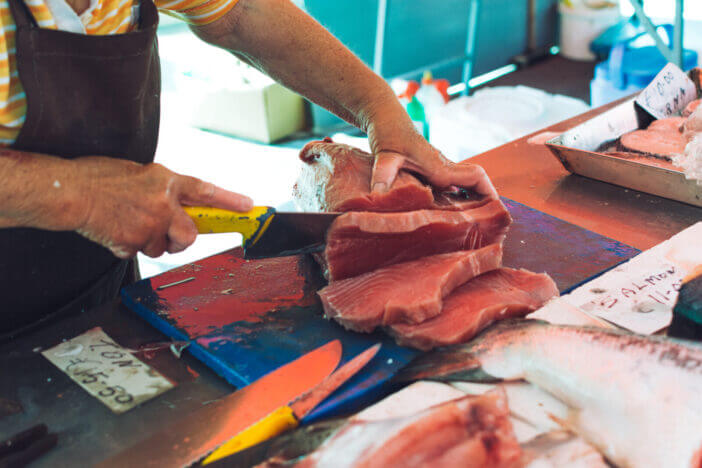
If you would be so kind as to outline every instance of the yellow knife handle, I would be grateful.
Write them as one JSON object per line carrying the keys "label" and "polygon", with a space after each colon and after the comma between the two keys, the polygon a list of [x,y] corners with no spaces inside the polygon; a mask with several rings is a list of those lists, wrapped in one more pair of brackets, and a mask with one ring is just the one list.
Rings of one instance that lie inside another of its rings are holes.
{"label": "yellow knife handle", "polygon": [[192,206],[184,206],[183,208],[196,225],[199,233],[219,233],[236,232],[241,233],[244,239],[244,248],[249,247],[254,244],[269,225],[273,218],[275,211],[272,207],[258,206],[247,212],[236,212],[212,207]]}
{"label": "yellow knife handle", "polygon": [[201,464],[205,465],[233,454],[279,435],[287,431],[298,427],[299,422],[292,410],[289,406],[284,406],[275,410],[259,421],[241,432],[212,452]]}

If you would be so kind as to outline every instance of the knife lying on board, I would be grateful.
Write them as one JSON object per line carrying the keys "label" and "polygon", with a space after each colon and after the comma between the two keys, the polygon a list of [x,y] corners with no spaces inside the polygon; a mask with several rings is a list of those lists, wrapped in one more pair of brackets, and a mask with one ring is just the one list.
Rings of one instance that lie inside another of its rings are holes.
{"label": "knife lying on board", "polygon": [[97,465],[101,467],[178,467],[189,466],[203,458],[224,443],[280,407],[288,404],[298,396],[311,390],[324,381],[339,364],[342,354],[342,346],[340,340],[334,340],[275,370],[247,386],[215,402],[193,411],[175,423]]}
{"label": "knife lying on board", "polygon": [[250,259],[292,255],[318,251],[323,249],[328,228],[341,213],[324,213],[278,212],[273,208],[264,206],[254,207],[251,211],[243,213],[208,207],[188,206],[183,208],[197,226],[199,233],[216,233],[237,232],[242,234],[245,258]]}
{"label": "knife lying on board", "polygon": [[376,355],[380,348],[381,344],[376,344],[359,354],[337,370],[314,388],[298,397],[295,401],[288,405],[281,406],[262,419],[246,429],[218,448],[203,461],[203,466],[275,437],[287,431],[297,428],[301,420],[344,383],[359,371]]}

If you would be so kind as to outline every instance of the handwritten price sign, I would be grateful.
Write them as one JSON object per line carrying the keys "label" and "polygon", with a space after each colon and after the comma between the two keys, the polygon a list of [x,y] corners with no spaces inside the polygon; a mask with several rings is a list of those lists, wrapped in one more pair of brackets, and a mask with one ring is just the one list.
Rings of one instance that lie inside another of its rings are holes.
{"label": "handwritten price sign", "polygon": [[128,351],[113,341],[101,328],[97,327],[71,340],[62,343],[41,353],[50,361],[88,392],[102,402],[118,415],[174,387],[173,383],[134,356]]}
{"label": "handwritten price sign", "polygon": [[661,252],[654,249],[637,257],[580,287],[565,297],[569,303],[588,313],[638,333],[651,334],[665,327],[669,324],[680,287],[687,270],[659,256]]}
{"label": "handwritten price sign", "polygon": [[654,79],[639,95],[636,99],[636,103],[657,119],[660,119],[679,115],[686,105],[697,98],[695,84],[683,71],[672,63],[668,63],[658,74]]}
{"label": "handwritten price sign", "polygon": [[621,309],[646,314],[658,311],[666,311],[671,309],[674,305],[677,294],[682,284],[682,273],[673,265],[665,265],[659,272],[652,274],[643,274],[638,277],[628,278],[613,288],[611,286],[606,289],[591,288],[590,292],[594,295],[593,299],[580,307],[589,313],[595,311],[604,312],[617,312]]}

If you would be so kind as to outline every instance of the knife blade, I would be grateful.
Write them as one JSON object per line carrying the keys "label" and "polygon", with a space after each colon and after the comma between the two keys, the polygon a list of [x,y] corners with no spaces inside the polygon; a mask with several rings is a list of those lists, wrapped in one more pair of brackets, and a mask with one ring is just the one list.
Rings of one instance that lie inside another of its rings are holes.
{"label": "knife blade", "polygon": [[243,244],[246,259],[253,259],[292,255],[320,251],[324,248],[328,228],[341,213],[277,212],[274,208],[265,206],[254,207],[251,211],[244,213],[209,207],[188,206],[183,208],[195,223],[199,233],[213,233],[236,232],[241,233],[244,239]]}
{"label": "knife blade", "polygon": [[192,412],[174,424],[100,463],[100,467],[146,466],[161,467],[176,467],[189,466],[198,461],[235,435],[263,418],[277,408],[282,406],[321,383],[334,371],[341,359],[342,347],[339,340],[334,340],[275,370],[247,386],[213,403]]}
{"label": "knife blade", "polygon": [[312,389],[300,395],[290,404],[278,408],[222,445],[205,459],[201,464],[204,466],[267,440],[299,426],[300,421],[320,403],[354,375],[369,362],[373,359],[381,347],[379,343],[370,347],[342,366]]}

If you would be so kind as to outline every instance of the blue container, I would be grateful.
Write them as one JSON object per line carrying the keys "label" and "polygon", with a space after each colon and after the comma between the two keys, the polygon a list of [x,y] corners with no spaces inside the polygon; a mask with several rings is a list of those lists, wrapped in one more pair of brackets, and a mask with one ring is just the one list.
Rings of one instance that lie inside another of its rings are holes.
{"label": "blue container", "polygon": [[[638,35],[614,45],[607,60],[596,65],[593,79],[590,84],[591,96],[591,107],[597,107],[639,91],[647,86],[667,63],[660,51],[654,46],[635,48],[630,47],[630,43],[642,35]],[[698,62],[697,52],[685,48],[683,52],[683,69],[688,70],[696,66]],[[661,26],[666,32],[671,43],[673,28],[671,24]]]}

